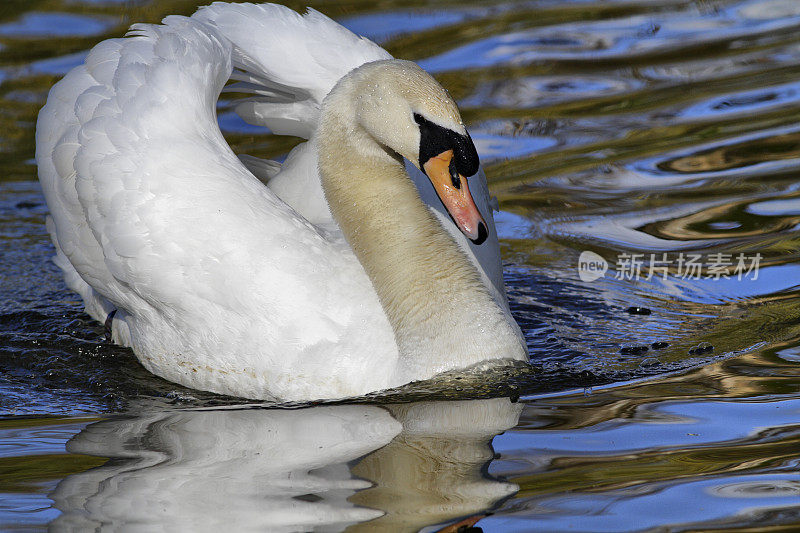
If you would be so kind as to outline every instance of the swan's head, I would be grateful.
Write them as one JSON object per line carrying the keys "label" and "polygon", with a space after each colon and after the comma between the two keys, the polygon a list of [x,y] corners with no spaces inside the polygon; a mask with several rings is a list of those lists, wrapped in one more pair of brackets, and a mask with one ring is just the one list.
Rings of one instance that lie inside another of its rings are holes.
{"label": "swan's head", "polygon": [[480,161],[473,142],[463,123],[456,104],[447,92],[435,79],[413,62],[398,60],[387,60],[364,64],[346,77],[356,122],[378,143],[408,160],[425,173],[433,185],[440,199],[458,228],[475,244],[481,244],[488,236],[487,226],[473,199],[469,189],[469,177],[478,173]]}

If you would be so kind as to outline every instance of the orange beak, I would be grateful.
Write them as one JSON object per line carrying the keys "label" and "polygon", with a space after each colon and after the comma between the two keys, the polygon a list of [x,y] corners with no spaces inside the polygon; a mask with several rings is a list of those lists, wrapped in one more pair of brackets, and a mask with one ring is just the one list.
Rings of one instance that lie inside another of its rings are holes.
{"label": "orange beak", "polygon": [[482,244],[488,235],[487,225],[474,202],[467,183],[467,178],[458,174],[451,162],[453,157],[453,150],[448,150],[436,156],[431,158],[423,165],[423,169],[433,185],[440,199],[458,228],[475,244]]}

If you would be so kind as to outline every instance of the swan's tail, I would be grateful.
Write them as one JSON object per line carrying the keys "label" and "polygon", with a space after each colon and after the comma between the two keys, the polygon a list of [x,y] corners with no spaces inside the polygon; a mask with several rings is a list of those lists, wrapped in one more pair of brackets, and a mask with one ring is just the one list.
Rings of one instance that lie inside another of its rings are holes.
{"label": "swan's tail", "polygon": [[127,313],[119,311],[116,306],[87,283],[80,275],[65,254],[60,245],[52,216],[46,216],[46,227],[56,250],[56,255],[52,261],[62,270],[66,286],[80,295],[85,305],[85,312],[99,322],[105,323],[111,340],[117,344],[124,346],[130,346],[130,331],[125,319]]}
{"label": "swan's tail", "polygon": [[234,71],[231,77],[238,82],[227,89],[254,95],[237,104],[236,111],[247,122],[268,127],[273,133],[298,136],[309,139],[319,120],[321,103],[339,79],[355,68],[368,62],[393,58],[390,54],[369,40],[356,35],[312,8],[304,16],[284,6],[273,4],[231,4],[218,2],[201,9],[191,17],[214,28],[234,44],[233,57]]}

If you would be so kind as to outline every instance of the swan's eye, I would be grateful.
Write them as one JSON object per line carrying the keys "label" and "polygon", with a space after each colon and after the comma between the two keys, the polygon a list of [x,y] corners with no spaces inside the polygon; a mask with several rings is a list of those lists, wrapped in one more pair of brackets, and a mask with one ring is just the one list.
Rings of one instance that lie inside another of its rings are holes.
{"label": "swan's eye", "polygon": [[452,185],[457,189],[461,189],[461,179],[456,167],[455,163],[455,159],[450,159],[449,169]]}

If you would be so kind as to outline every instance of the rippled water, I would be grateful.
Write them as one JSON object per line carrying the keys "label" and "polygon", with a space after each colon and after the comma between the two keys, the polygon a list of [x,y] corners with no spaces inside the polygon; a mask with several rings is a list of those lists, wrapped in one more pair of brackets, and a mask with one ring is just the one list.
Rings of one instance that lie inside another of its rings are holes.
{"label": "rippled water", "polygon": [[[800,277],[800,4],[794,0],[686,1],[380,2],[308,2],[398,56],[417,61],[447,86],[461,107],[503,211],[497,215],[512,308],[527,337],[533,366],[490,376],[460,375],[350,402],[313,406],[242,406],[238,400],[184,389],[147,374],[129,351],[109,345],[61,280],[43,224],[46,208],[35,178],[32,125],[50,87],[100,39],[122,35],[128,24],[195,10],[194,1],[5,0],[0,11],[0,531],[112,529],[237,530],[453,531],[472,524],[486,531],[604,531],[795,530],[800,524],[800,310],[798,304]],[[280,159],[295,143],[246,125],[221,101],[220,124],[236,152]],[[608,270],[593,282],[579,277],[581,252]],[[741,257],[745,269],[726,278],[719,269],[734,271]],[[687,266],[691,258],[703,265],[699,276]]]}

